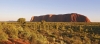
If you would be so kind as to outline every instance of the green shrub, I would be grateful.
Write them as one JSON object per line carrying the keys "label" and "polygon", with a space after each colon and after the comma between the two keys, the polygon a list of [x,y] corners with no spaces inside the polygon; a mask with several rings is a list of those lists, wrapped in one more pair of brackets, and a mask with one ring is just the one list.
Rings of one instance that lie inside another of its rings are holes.
{"label": "green shrub", "polygon": [[[14,38],[18,38],[18,31],[15,25],[11,24],[7,25],[9,24],[3,26],[3,31],[7,34],[8,34],[10,38]],[[15,37],[15,36],[16,36],[17,37]]]}
{"label": "green shrub", "polygon": [[3,32],[0,32],[0,41],[7,41],[8,39],[8,35]]}
{"label": "green shrub", "polygon": [[26,19],[24,18],[19,18],[17,21],[17,22],[24,23],[26,22]]}

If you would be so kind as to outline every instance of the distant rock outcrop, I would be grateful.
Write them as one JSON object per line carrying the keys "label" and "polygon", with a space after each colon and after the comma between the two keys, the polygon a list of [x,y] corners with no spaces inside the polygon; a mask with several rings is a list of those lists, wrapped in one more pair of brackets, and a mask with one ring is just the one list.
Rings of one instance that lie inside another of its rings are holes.
{"label": "distant rock outcrop", "polygon": [[40,16],[33,16],[30,21],[33,22],[39,22],[43,20],[45,20],[47,22],[90,22],[90,20],[85,16],[80,14],[74,13],[70,13],[72,14],[61,14],[57,15],[51,14]]}

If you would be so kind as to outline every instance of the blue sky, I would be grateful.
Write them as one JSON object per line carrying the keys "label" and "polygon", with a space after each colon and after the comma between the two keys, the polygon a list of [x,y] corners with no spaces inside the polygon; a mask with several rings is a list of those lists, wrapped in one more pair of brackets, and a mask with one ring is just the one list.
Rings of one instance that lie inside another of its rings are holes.
{"label": "blue sky", "polygon": [[25,17],[28,22],[30,20],[32,16],[36,16],[48,14],[58,14],[73,13],[78,13],[86,16],[93,22],[100,22],[100,0],[0,0],[0,21],[7,21],[12,20],[16,21],[17,19],[23,17],[24,19]]}

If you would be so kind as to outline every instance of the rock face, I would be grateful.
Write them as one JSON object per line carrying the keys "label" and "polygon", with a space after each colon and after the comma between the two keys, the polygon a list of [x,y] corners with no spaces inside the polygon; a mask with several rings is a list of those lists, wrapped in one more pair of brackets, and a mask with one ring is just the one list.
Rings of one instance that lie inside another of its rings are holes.
{"label": "rock face", "polygon": [[31,22],[39,22],[43,20],[45,20],[47,22],[90,22],[90,20],[85,16],[80,14],[74,13],[70,13],[72,14],[61,14],[57,15],[51,14],[40,16],[33,16],[30,21]]}

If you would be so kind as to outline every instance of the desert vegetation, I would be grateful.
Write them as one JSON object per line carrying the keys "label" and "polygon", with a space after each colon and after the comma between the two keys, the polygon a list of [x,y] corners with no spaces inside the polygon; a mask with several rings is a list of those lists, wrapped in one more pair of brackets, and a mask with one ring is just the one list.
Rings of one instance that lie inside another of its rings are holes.
{"label": "desert vegetation", "polygon": [[27,22],[23,23],[17,22],[0,22],[0,44],[9,44],[7,43],[11,44],[15,44],[13,43],[18,44],[100,44],[100,23],[96,23],[88,22],[90,23],[82,22],[50,22],[42,21],[40,22]]}

